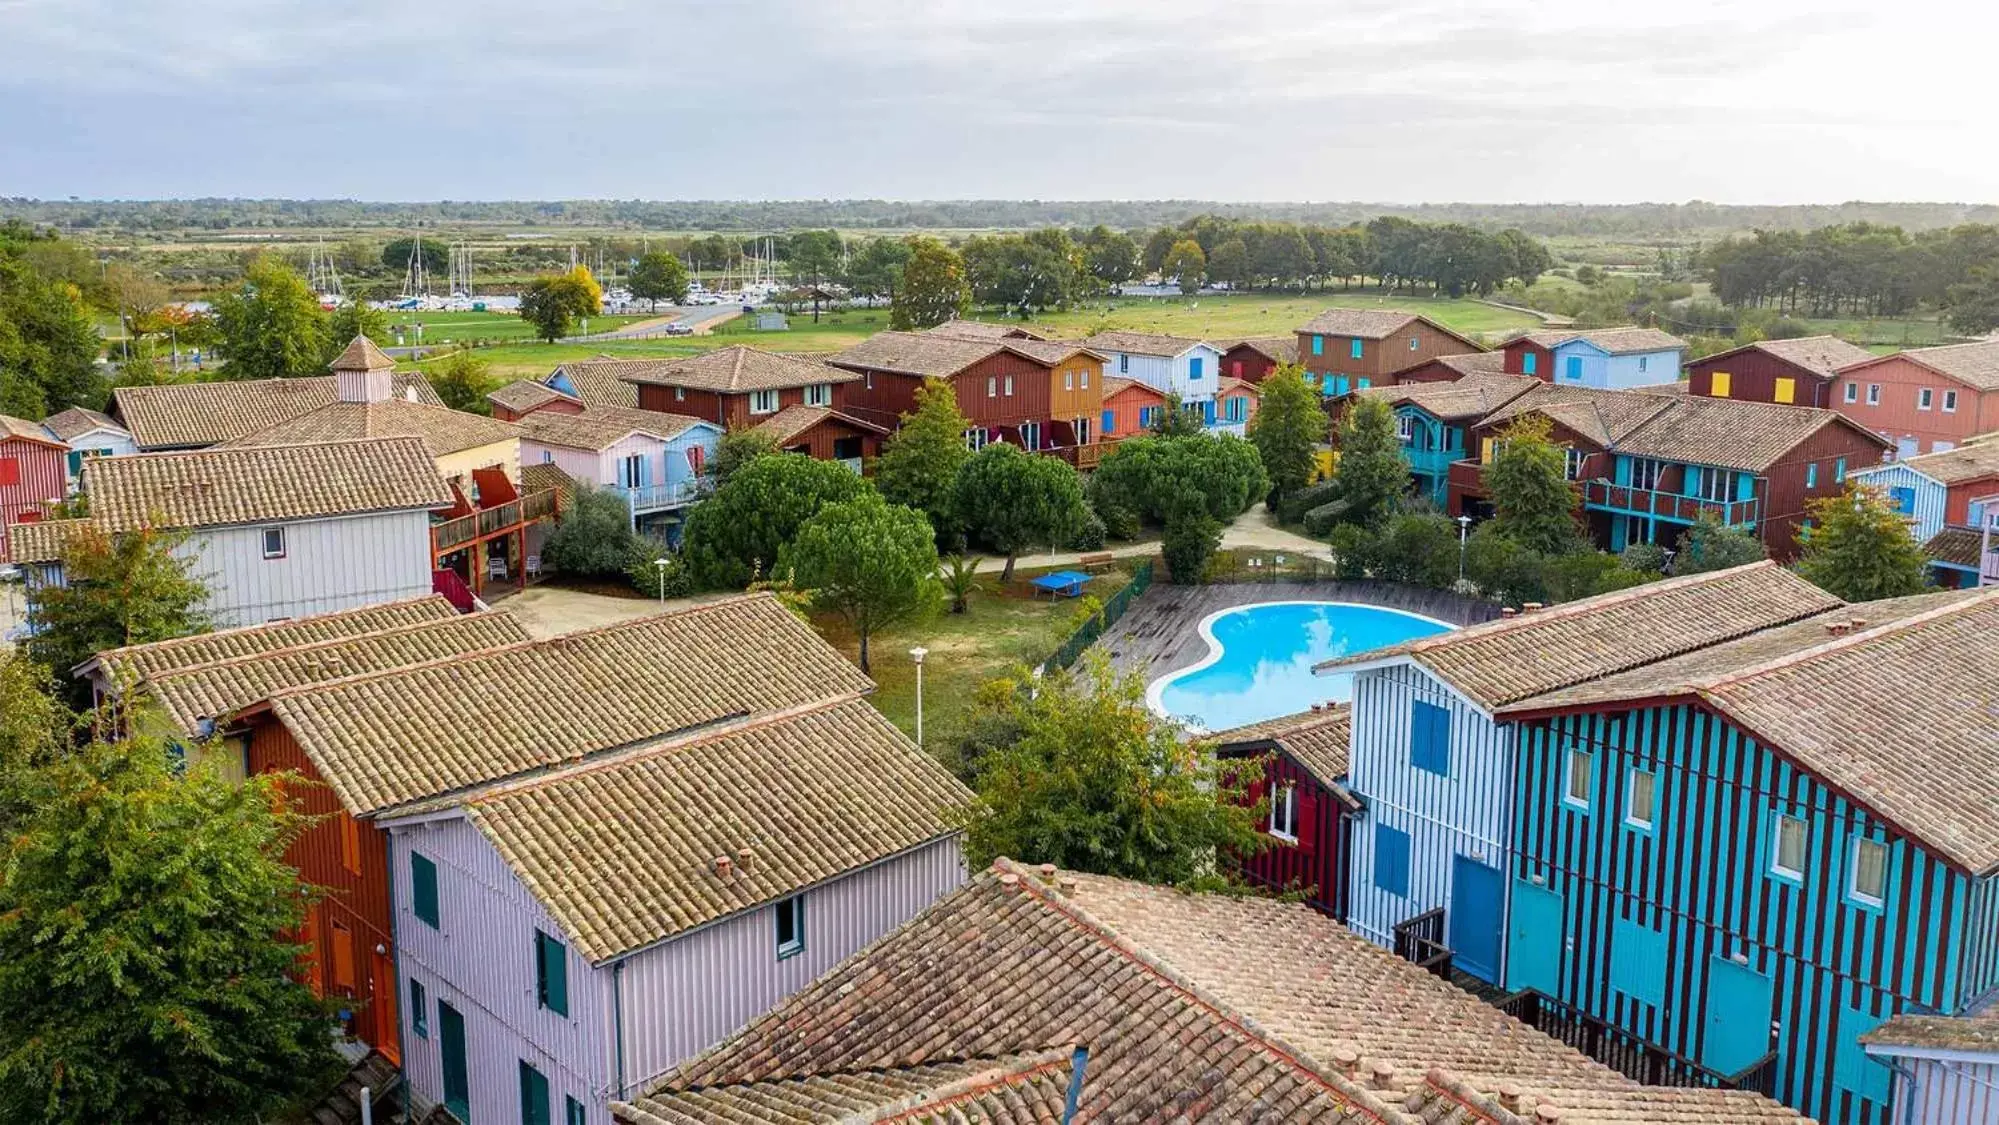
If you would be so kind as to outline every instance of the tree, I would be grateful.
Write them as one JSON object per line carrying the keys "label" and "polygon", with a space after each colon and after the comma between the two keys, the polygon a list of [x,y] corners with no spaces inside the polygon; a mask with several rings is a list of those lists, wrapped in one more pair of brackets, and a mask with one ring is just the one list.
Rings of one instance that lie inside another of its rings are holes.
{"label": "tree", "polygon": [[1080,480],[1074,468],[1055,458],[1028,453],[1015,446],[996,442],[985,447],[963,464],[954,487],[953,510],[970,533],[1006,557],[1000,581],[1010,581],[1018,552],[1027,547],[1063,542],[1086,517]]}
{"label": "tree", "polygon": [[354,338],[364,336],[380,345],[388,342],[390,334],[385,313],[365,301],[350,299],[332,312],[329,318],[327,335],[329,352],[324,358],[323,366],[331,363]]}
{"label": "tree", "polygon": [[970,596],[985,589],[977,580],[980,559],[962,554],[953,554],[942,562],[938,577],[950,601],[950,613],[962,614],[968,611]]}
{"label": "tree", "polygon": [[1206,431],[1198,412],[1186,407],[1177,392],[1167,392],[1161,406],[1155,411],[1154,420],[1149,428],[1151,434],[1161,437],[1190,437],[1203,435]]}
{"label": "tree", "polygon": [[1182,294],[1191,295],[1197,293],[1205,280],[1207,259],[1198,242],[1191,239],[1185,239],[1174,243],[1163,261],[1161,268],[1162,276],[1176,278]]}
{"label": "tree", "polygon": [[56,700],[50,671],[18,650],[0,660],[0,838],[11,839],[35,808],[33,786],[35,773],[67,752],[73,715]]}
{"label": "tree", "polygon": [[910,239],[911,254],[902,272],[902,288],[892,296],[889,328],[900,331],[918,330],[936,326],[964,314],[970,307],[971,295],[964,260],[955,252],[933,238]]}
{"label": "tree", "polygon": [[1253,855],[1267,844],[1260,827],[1263,805],[1249,801],[1250,784],[1263,773],[1260,758],[1220,763],[1205,743],[1182,744],[1176,726],[1152,714],[1145,704],[1143,680],[1136,673],[1114,679],[1106,657],[1091,652],[1078,670],[1057,671],[1032,684],[1026,675],[982,690],[970,724],[994,735],[976,763],[977,803],[965,819],[970,863],[983,867],[998,856],[1156,883],[1186,883],[1213,874],[1219,854]]}
{"label": "tree", "polygon": [[652,251],[641,256],[633,266],[627,279],[627,287],[635,297],[648,300],[654,312],[660,299],[673,304],[678,304],[685,300],[688,288],[688,278],[685,268],[675,255],[661,251]]}
{"label": "tree", "polygon": [[1341,417],[1336,443],[1339,455],[1332,480],[1331,497],[1318,511],[1322,522],[1359,524],[1371,528],[1385,520],[1408,487],[1409,465],[1397,433],[1394,415],[1382,399],[1362,396],[1354,398]]}
{"label": "tree", "polygon": [[1234,237],[1220,243],[1215,246],[1207,261],[1207,274],[1210,279],[1237,289],[1246,288],[1252,279],[1252,264],[1248,248],[1242,238]]}
{"label": "tree", "polygon": [[1905,519],[1881,491],[1850,481],[1842,495],[1807,501],[1809,531],[1800,531],[1798,541],[1803,549],[1796,568],[1802,576],[1838,597],[1854,603],[1920,593],[1927,585],[1925,556],[1909,532]]}
{"label": "tree", "polygon": [[[41,586],[28,612],[32,632],[26,650],[37,661],[62,676],[100,651],[207,632],[211,626],[201,609],[209,594],[205,583],[192,574],[193,559],[176,551],[186,539],[183,534],[146,528],[114,535],[87,525],[70,532],[61,554],[64,583]],[[79,680],[69,684],[68,698],[79,709],[90,704],[90,684]]]}
{"label": "tree", "polygon": [[1220,524],[1232,520],[1268,493],[1268,482],[1254,445],[1233,435],[1202,433],[1183,437],[1136,436],[1119,443],[1100,463],[1092,480],[1093,497],[1155,525],[1164,525],[1183,510],[1192,506]]}
{"label": "tree", "polygon": [[485,396],[499,385],[486,361],[468,347],[452,352],[426,371],[426,377],[444,405],[459,411],[489,415],[492,405]]}
{"label": "tree", "polygon": [[264,255],[252,262],[241,285],[216,297],[214,304],[222,351],[228,362],[223,376],[230,379],[264,379],[314,375],[323,372],[332,344],[330,318],[302,276],[274,256]]}
{"label": "tree", "polygon": [[115,743],[95,742],[32,773],[33,812],[11,840],[0,890],[0,1027],[0,1119],[70,1125],[248,1123],[270,1118],[299,1098],[326,1087],[342,1067],[327,1035],[328,1011],[294,976],[304,949],[281,934],[296,933],[305,921],[305,899],[283,852],[304,826],[304,818],[288,811],[283,777],[265,774],[230,782],[204,763],[178,770],[177,758],[160,739],[138,737]]}
{"label": "tree", "polygon": [[[1673,562],[1675,574],[1691,574],[1727,569],[1760,561],[1767,557],[1767,551],[1759,538],[1745,529],[1724,526],[1714,516],[1704,514],[1700,521],[1681,535]],[[1644,559],[1630,559],[1640,564],[1639,569],[1644,569]]]}
{"label": "tree", "polygon": [[1540,415],[1524,415],[1501,432],[1493,460],[1484,470],[1484,479],[1494,507],[1494,531],[1536,553],[1554,555],[1580,549],[1584,542],[1574,514],[1579,500],[1567,476],[1565,450],[1550,440],[1551,425]]}
{"label": "tree", "polygon": [[625,572],[641,546],[632,526],[632,512],[623,498],[615,492],[579,485],[573,501],[560,512],[556,525],[543,546],[542,557],[550,568],[566,575],[598,579]]}
{"label": "tree", "polygon": [[1972,271],[1967,281],[1950,287],[1947,298],[1948,320],[1953,331],[1972,336],[1982,336],[1999,327],[1999,263]]}
{"label": "tree", "polygon": [[843,241],[836,230],[804,230],[794,232],[785,240],[790,275],[794,283],[816,285],[837,274],[842,257]]}
{"label": "tree", "polygon": [[859,667],[864,674],[871,672],[869,646],[871,635],[882,627],[919,616],[935,607],[940,590],[935,576],[939,565],[933,529],[923,511],[887,503],[877,492],[863,491],[850,500],[827,503],[801,525],[794,540],[784,549],[780,566],[796,585],[811,592],[815,608],[838,615],[855,630],[859,648]]}
{"label": "tree", "polygon": [[714,456],[707,459],[704,469],[718,488],[725,484],[738,469],[759,457],[779,454],[779,448],[774,438],[767,432],[753,428],[726,431],[718,442]]}
{"label": "tree", "polygon": [[434,239],[410,237],[403,237],[391,241],[385,245],[381,254],[381,265],[401,276],[408,273],[413,250],[419,253],[426,275],[448,275],[450,268],[450,247],[445,243]]}
{"label": "tree", "polygon": [[897,238],[876,238],[867,242],[860,251],[851,258],[847,282],[852,292],[863,297],[893,300],[902,287],[906,268],[914,252],[910,241]]}
{"label": "tree", "polygon": [[964,435],[970,424],[957,405],[955,388],[939,379],[928,379],[917,391],[915,411],[902,416],[900,428],[889,438],[875,464],[875,483],[886,501],[925,512],[940,540],[950,533],[953,524],[952,495],[960,469],[973,453],[966,447]]}
{"label": "tree", "polygon": [[1196,504],[1191,504],[1167,517],[1160,549],[1172,583],[1178,585],[1196,585],[1202,582],[1208,564],[1222,541],[1223,525]]}
{"label": "tree", "polygon": [[0,251],[0,413],[33,419],[74,406],[101,407],[105,399],[104,378],[95,365],[103,346],[76,287],[46,277],[31,264]]}
{"label": "tree", "polygon": [[595,314],[600,306],[601,292],[593,295],[592,286],[574,273],[536,277],[521,294],[519,315],[534,326],[539,337],[550,343],[570,334],[576,319]]}
{"label": "tree", "polygon": [[1140,267],[1140,249],[1129,236],[1098,225],[1088,232],[1083,241],[1086,269],[1103,288],[1116,288],[1136,277]]}
{"label": "tree", "polygon": [[798,455],[781,454],[757,457],[735,468],[715,493],[692,508],[684,528],[682,552],[698,585],[712,589],[741,589],[760,575],[769,575],[785,546],[824,504],[849,500],[872,487],[842,464]]}
{"label": "tree", "polygon": [[1285,497],[1311,483],[1317,464],[1317,448],[1328,439],[1329,421],[1323,409],[1319,390],[1307,378],[1302,365],[1279,365],[1260,385],[1260,404],[1247,429],[1247,438],[1257,451],[1271,484],[1266,498],[1273,510]]}

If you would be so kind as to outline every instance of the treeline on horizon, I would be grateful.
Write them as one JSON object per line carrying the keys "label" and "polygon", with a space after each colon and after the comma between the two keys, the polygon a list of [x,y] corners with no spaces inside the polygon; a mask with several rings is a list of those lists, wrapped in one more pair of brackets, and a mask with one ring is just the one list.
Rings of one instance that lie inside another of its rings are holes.
{"label": "treeline on horizon", "polygon": [[1857,223],[1892,225],[1915,231],[1975,223],[1999,223],[1999,204],[1858,201],[1823,205],[1731,205],[1706,202],[1614,204],[1554,203],[1508,204],[1447,203],[1404,205],[1353,201],[1236,203],[1194,200],[1072,201],[1004,200],[914,201],[862,200],[739,201],[711,200],[669,201],[613,200],[377,202],[350,200],[229,199],[112,201],[0,198],[0,217],[80,231],[104,228],[146,231],[370,227],[405,229],[471,225],[683,231],[775,231],[830,227],[849,230],[963,230],[1109,227],[1128,230],[1173,226],[1205,214],[1245,222],[1279,222],[1338,227],[1390,216],[1432,223],[1461,223],[1491,229],[1510,227],[1541,237],[1575,236],[1626,237],[1711,235],[1762,229],[1799,231]]}

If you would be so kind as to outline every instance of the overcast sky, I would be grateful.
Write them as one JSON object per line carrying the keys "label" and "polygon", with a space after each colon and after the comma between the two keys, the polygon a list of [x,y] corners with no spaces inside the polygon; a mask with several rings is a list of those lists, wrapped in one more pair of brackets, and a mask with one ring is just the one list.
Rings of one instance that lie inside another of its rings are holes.
{"label": "overcast sky", "polygon": [[1304,0],[628,0],[0,0],[0,195],[144,198],[203,196],[353,197],[378,200],[609,198],[1193,198],[1218,200],[1835,202],[1852,199],[1999,202],[1998,5],[1988,0],[1675,0]]}

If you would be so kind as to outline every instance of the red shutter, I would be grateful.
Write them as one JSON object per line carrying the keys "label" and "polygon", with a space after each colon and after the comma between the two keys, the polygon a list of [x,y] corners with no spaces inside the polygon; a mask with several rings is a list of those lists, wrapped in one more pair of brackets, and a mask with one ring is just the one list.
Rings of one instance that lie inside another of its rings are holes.
{"label": "red shutter", "polygon": [[1308,853],[1314,851],[1317,842],[1316,835],[1318,828],[1318,800],[1315,786],[1308,782],[1301,782],[1297,785],[1295,799],[1296,827],[1299,848]]}
{"label": "red shutter", "polygon": [[21,482],[21,471],[19,458],[12,456],[0,457],[0,486],[18,486]]}

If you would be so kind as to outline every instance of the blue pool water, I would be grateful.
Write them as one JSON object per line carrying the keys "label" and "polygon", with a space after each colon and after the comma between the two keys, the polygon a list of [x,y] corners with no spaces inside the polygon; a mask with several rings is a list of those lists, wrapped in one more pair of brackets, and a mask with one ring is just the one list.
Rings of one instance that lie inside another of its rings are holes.
{"label": "blue pool water", "polygon": [[1291,602],[1257,605],[1224,612],[1209,619],[1202,627],[1212,649],[1207,660],[1155,683],[1148,693],[1154,709],[1212,732],[1307,710],[1315,702],[1349,700],[1351,692],[1350,675],[1313,676],[1311,666],[1329,659],[1354,654],[1445,631],[1450,625],[1408,613],[1349,603]]}

